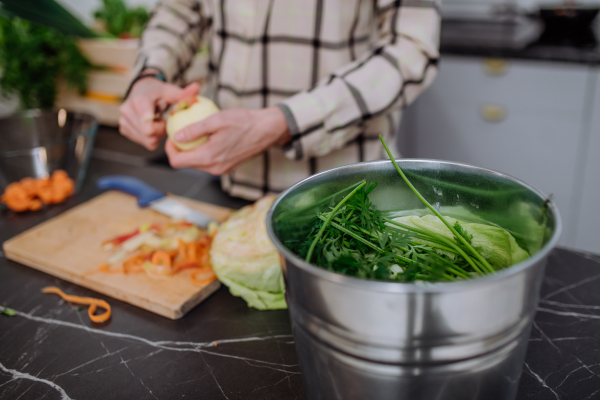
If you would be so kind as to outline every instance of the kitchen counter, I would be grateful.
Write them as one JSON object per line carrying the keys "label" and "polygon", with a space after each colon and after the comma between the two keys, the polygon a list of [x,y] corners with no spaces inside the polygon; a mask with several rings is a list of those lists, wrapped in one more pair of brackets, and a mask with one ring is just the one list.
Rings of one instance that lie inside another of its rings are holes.
{"label": "kitchen counter", "polygon": [[[544,29],[542,24],[537,20],[524,17],[510,22],[488,21],[442,20],[440,44],[440,51],[442,55],[451,55],[532,60],[564,62],[593,65],[600,65],[600,45],[596,43],[585,46],[577,47],[565,45],[552,45],[538,41]],[[598,32],[594,33],[598,38]]]}
{"label": "kitchen counter", "polygon": [[[5,259],[3,253],[0,258],[0,305],[17,310],[14,317],[0,315],[0,399],[170,399],[174,398],[233,399],[304,399],[304,392],[287,311],[259,311],[248,308],[241,299],[231,296],[224,286],[180,320],[172,321]],[[517,399],[600,399],[600,290],[600,257],[557,248],[550,256],[539,309],[536,316]],[[53,206],[42,212],[18,215],[5,210],[0,220],[0,240],[3,241],[100,193],[94,186],[95,179],[105,174],[126,173],[139,177],[164,190],[172,193],[238,209],[248,202],[227,196],[220,190],[218,181],[204,174],[153,166],[139,167],[102,160],[92,160],[86,183],[80,193],[60,205]],[[105,324],[90,323],[86,310],[64,302],[54,295],[43,295],[39,289],[53,284],[74,295],[99,297],[110,301],[113,317]]]}

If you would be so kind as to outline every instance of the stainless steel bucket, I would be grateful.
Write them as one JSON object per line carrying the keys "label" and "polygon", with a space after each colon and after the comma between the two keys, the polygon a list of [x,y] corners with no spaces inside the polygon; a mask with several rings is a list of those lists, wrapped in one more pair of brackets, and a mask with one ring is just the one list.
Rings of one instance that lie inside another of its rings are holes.
{"label": "stainless steel bucket", "polygon": [[560,216],[554,205],[541,193],[517,179],[490,170],[454,163],[413,159],[398,161],[410,180],[430,203],[440,207],[441,213],[476,222],[482,219],[507,229],[532,256],[525,261],[493,275],[461,282],[426,284],[408,284],[363,280],[334,273],[306,263],[283,245],[286,240],[306,237],[318,211],[324,210],[349,191],[345,188],[363,179],[377,182],[378,186],[369,197],[379,210],[403,210],[424,209],[423,205],[403,182],[389,161],[368,162],[341,167],[312,176],[284,192],[273,204],[267,218],[267,228],[273,242],[281,254],[286,286],[286,295],[308,399],[405,399],[409,400],[514,399],[516,392],[548,254],[556,244],[561,230]]}

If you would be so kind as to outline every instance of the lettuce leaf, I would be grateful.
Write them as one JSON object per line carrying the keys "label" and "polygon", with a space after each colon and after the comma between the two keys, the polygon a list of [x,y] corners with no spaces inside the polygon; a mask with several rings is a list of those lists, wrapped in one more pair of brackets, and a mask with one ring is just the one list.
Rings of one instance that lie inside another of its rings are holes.
{"label": "lettuce leaf", "polygon": [[[468,235],[472,236],[471,240],[471,244],[494,268],[499,269],[513,265],[528,258],[529,254],[519,246],[513,236],[506,230],[495,226],[461,221],[447,216],[443,216],[453,227],[457,222]],[[448,239],[455,240],[453,233],[449,230],[437,216],[431,215],[420,216],[406,216],[393,219],[403,224],[447,237]]]}

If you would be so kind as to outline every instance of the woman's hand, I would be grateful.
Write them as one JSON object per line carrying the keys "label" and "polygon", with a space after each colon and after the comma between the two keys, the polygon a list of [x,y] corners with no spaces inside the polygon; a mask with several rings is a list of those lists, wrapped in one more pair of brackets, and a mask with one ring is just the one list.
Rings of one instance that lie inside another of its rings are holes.
{"label": "woman's hand", "polygon": [[165,134],[165,121],[161,118],[155,120],[155,113],[164,111],[169,105],[183,98],[196,95],[199,91],[199,85],[195,83],[189,85],[184,89],[172,84],[166,83],[151,77],[138,80],[132,88],[127,99],[120,107],[119,129],[120,133],[129,139],[144,146],[150,150],[155,150]]}
{"label": "woman's hand", "polygon": [[186,142],[198,139],[203,136],[209,136],[207,141],[196,149],[185,152],[178,151],[176,147],[168,140],[165,148],[171,165],[175,168],[192,168],[202,170],[214,175],[221,175],[229,172],[245,161],[263,152],[274,144],[283,144],[291,139],[287,123],[282,111],[277,107],[258,110],[236,109],[227,110],[216,113],[204,120],[186,127],[174,136],[177,141]]}

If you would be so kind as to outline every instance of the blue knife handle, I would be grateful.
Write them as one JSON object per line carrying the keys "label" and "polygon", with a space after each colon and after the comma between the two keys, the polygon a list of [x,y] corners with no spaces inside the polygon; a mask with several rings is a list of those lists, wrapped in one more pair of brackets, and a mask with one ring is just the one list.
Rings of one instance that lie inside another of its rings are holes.
{"label": "blue knife handle", "polygon": [[165,196],[166,194],[139,179],[125,175],[108,175],[97,180],[97,188],[108,190],[119,190],[128,193],[137,197],[139,207],[147,207],[151,202]]}

